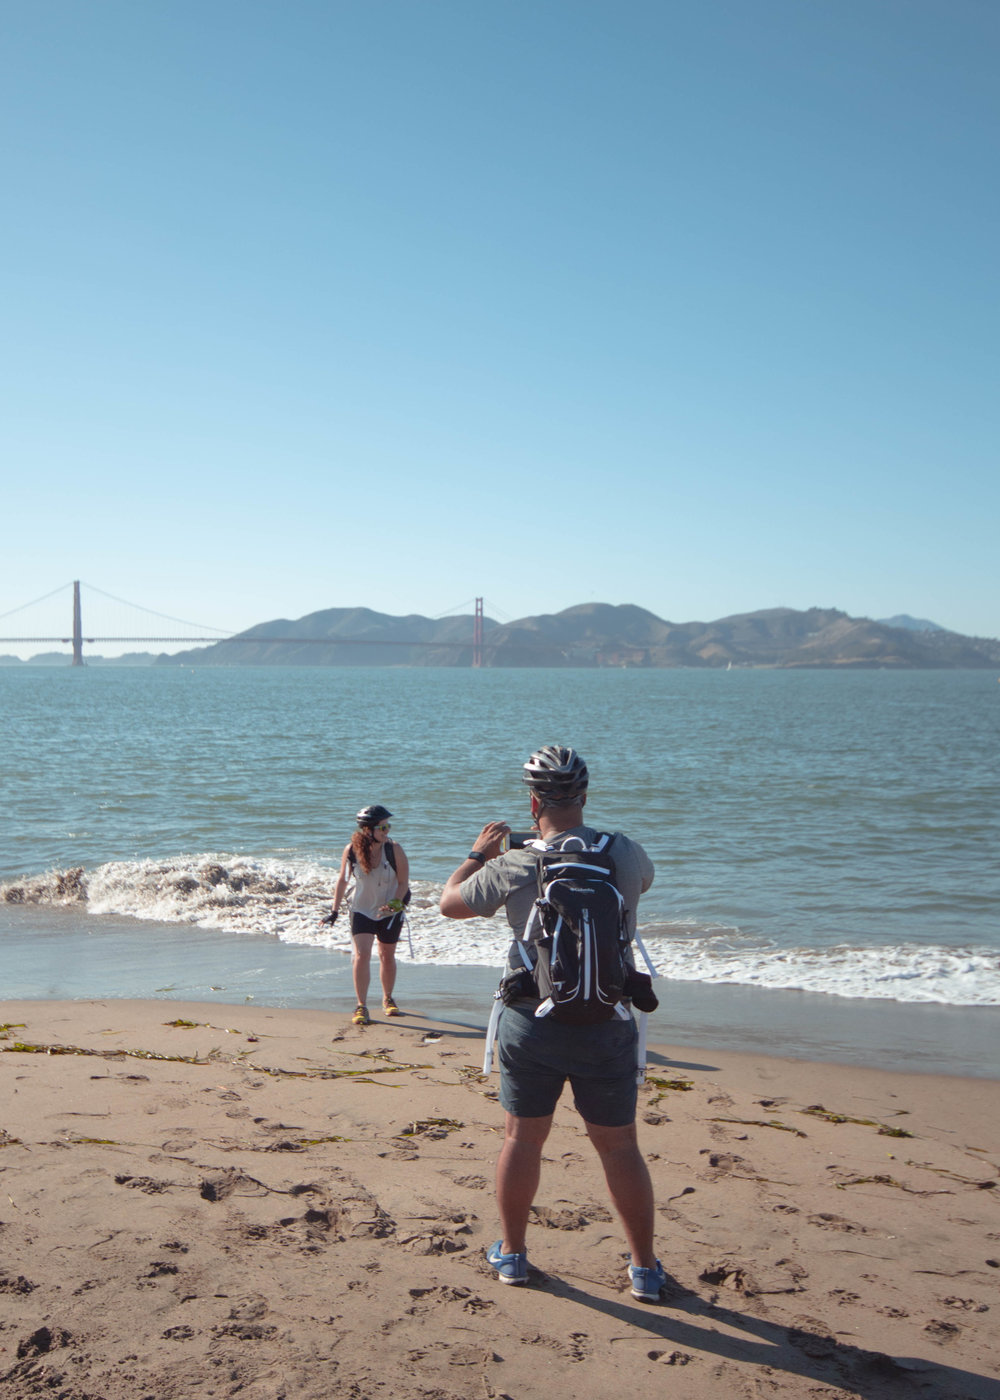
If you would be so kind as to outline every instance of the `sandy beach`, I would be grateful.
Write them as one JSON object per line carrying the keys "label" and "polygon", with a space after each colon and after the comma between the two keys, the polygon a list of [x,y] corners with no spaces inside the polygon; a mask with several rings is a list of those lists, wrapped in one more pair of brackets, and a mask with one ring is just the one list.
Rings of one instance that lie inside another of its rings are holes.
{"label": "sandy beach", "polygon": [[641,1141],[657,1188],[658,1250],[672,1281],[660,1305],[637,1304],[628,1293],[623,1242],[594,1156],[567,1095],[556,1115],[529,1241],[530,1283],[522,1289],[500,1286],[482,1256],[497,1233],[491,1181],[501,1128],[496,1076],[483,1080],[477,1031],[413,1016],[356,1029],[345,1015],[175,1001],[0,1002],[0,1396],[5,1400],[187,1400],[194,1396],[311,1400],[336,1396],[453,1400],[563,1394],[597,1400],[621,1387],[679,1397],[939,1397],[995,1400],[1000,1394],[1000,1083],[657,1047],[640,1097]]}

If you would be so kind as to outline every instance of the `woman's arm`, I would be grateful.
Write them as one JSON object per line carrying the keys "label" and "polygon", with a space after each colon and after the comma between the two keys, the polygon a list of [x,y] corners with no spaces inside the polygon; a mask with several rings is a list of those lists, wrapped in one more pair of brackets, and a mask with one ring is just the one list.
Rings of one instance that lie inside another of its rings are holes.
{"label": "woman's arm", "polygon": [[348,880],[350,844],[345,847],[342,857],[341,865],[333,895],[332,913],[336,916],[339,912],[344,896]]}

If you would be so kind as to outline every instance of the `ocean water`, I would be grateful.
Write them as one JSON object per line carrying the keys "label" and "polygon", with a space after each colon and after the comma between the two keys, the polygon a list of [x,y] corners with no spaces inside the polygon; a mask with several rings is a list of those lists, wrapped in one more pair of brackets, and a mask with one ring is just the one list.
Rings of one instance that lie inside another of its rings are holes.
{"label": "ocean water", "polygon": [[[410,916],[414,955],[427,985],[479,984],[502,961],[507,936],[503,919],[448,923],[435,910],[441,885],[490,817],[527,825],[520,764],[542,742],[572,743],[591,766],[590,822],[642,840],[657,866],[656,882],[640,906],[640,928],[651,958],[670,984],[793,992],[827,1017],[846,1004],[1000,1008],[1000,688],[993,674],[969,672],[567,671],[269,668],[19,668],[1,671],[0,951],[6,946],[0,996],[137,995],[159,992],[125,970],[215,965],[219,986],[238,963],[247,975],[264,958],[271,997],[308,1000],[302,984],[327,970],[340,995],[348,985],[345,930],[318,928],[357,807],[378,800],[393,810],[393,833],[409,854],[415,897]],[[133,950],[110,960],[99,952],[113,945]]]}

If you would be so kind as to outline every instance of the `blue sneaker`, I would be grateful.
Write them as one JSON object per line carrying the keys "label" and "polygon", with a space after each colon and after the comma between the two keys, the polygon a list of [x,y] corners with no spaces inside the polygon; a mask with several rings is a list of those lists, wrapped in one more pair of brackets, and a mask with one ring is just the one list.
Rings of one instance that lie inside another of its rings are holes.
{"label": "blue sneaker", "polygon": [[630,1264],[628,1270],[630,1278],[632,1296],[640,1301],[659,1302],[661,1291],[668,1281],[661,1263],[658,1259],[654,1268],[643,1268]]}
{"label": "blue sneaker", "polygon": [[524,1284],[528,1277],[528,1265],[526,1253],[517,1253],[503,1254],[502,1249],[502,1240],[497,1240],[486,1252],[486,1259],[496,1272],[500,1281],[505,1284]]}

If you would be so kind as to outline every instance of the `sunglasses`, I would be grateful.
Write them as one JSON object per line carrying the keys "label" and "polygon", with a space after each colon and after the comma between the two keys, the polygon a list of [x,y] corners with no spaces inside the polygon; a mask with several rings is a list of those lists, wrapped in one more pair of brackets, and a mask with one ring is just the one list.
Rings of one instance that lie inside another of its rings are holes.
{"label": "sunglasses", "polygon": [[388,832],[391,828],[391,823],[382,823],[377,826],[376,829],[381,832]]}

